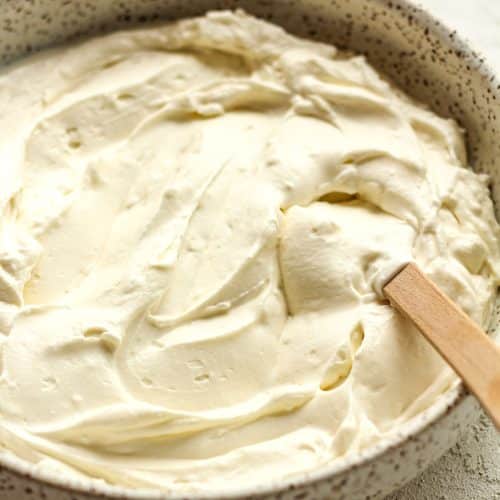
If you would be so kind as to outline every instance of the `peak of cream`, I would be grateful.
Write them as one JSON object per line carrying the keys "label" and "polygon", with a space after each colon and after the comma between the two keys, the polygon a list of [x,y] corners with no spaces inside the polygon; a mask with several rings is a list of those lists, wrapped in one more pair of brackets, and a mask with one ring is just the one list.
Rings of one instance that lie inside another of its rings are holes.
{"label": "peak of cream", "polygon": [[456,379],[426,341],[376,293],[383,279],[404,262],[414,260],[478,322],[486,326],[500,277],[499,232],[484,178],[467,170],[462,134],[454,122],[437,117],[388,84],[360,57],[339,56],[333,47],[296,38],[277,27],[239,12],[220,12],[167,25],[109,35],[40,53],[3,70],[0,76],[0,162],[0,442],[4,448],[48,470],[129,486],[162,488],[182,494],[260,483],[308,471],[377,443],[436,400]]}

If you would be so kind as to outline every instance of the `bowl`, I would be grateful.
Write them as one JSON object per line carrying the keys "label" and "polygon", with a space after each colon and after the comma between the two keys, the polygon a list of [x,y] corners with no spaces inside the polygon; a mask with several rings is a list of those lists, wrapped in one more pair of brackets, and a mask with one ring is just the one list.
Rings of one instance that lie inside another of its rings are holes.
{"label": "bowl", "polygon": [[[440,115],[454,118],[466,129],[469,158],[476,171],[489,174],[498,217],[500,213],[500,141],[496,140],[500,127],[500,83],[481,57],[456,34],[416,6],[404,0],[240,0],[145,0],[109,1],[20,0],[3,3],[0,13],[0,60],[5,63],[39,48],[85,35],[162,19],[169,20],[201,14],[211,9],[240,7],[250,13],[277,23],[297,35],[332,43],[339,47],[365,54],[373,65],[412,96],[427,104]],[[439,399],[435,404],[400,428],[392,437],[354,456],[338,460],[314,472],[244,489],[234,487],[223,492],[209,491],[198,498],[294,499],[371,500],[380,499],[405,484],[450,448],[478,415],[478,404],[459,383]],[[6,451],[0,454],[0,498],[21,500],[32,499],[73,500],[112,498],[129,499],[166,499],[181,498],[167,492],[126,489],[96,481],[68,479],[52,475]],[[490,331],[494,336],[500,329],[500,305],[498,302]]]}

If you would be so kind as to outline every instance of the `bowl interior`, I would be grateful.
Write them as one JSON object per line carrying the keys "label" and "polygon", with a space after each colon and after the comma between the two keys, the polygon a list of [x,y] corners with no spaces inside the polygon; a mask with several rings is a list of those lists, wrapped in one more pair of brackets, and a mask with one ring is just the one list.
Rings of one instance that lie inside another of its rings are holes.
{"label": "bowl interior", "polygon": [[376,68],[388,76],[409,94],[425,103],[442,116],[455,118],[466,130],[470,161],[476,170],[491,175],[492,191],[499,216],[500,184],[500,141],[495,140],[500,128],[500,83],[482,57],[467,46],[454,31],[450,30],[409,1],[404,0],[192,0],[185,2],[176,0],[78,1],[41,0],[37,2],[6,2],[0,13],[0,63],[10,61],[39,48],[87,35],[159,20],[170,20],[201,14],[211,9],[243,8],[248,12],[281,25],[292,33],[334,44],[340,47],[365,54]]}

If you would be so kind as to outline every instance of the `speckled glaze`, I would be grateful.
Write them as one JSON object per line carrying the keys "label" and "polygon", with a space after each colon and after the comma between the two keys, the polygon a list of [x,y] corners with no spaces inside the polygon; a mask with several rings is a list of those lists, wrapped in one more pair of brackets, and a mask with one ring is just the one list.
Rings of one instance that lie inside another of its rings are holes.
{"label": "speckled glaze", "polygon": [[[469,153],[475,169],[491,176],[493,197],[496,202],[497,217],[500,215],[500,140],[496,140],[500,129],[500,83],[478,54],[473,51],[454,33],[415,6],[403,0],[151,0],[2,0],[0,4],[0,61],[6,62],[44,46],[84,35],[161,19],[172,19],[200,14],[210,9],[242,7],[249,12],[279,24],[295,34],[333,43],[339,47],[366,54],[371,62],[410,94],[428,104],[439,114],[456,118],[467,131]],[[376,500],[395,490],[417,475],[455,443],[467,426],[477,418],[478,405],[461,385],[446,393],[436,404],[404,426],[391,440],[377,445],[354,457],[338,461],[315,472],[273,484],[257,485],[247,490],[235,489],[222,495],[216,492],[208,493],[203,498],[287,499]],[[130,490],[93,482],[77,482],[41,474],[30,464],[10,455],[0,455],[0,500],[76,500],[109,498],[122,499],[171,499],[177,498],[164,492]],[[498,337],[500,310],[500,302],[490,331]]]}

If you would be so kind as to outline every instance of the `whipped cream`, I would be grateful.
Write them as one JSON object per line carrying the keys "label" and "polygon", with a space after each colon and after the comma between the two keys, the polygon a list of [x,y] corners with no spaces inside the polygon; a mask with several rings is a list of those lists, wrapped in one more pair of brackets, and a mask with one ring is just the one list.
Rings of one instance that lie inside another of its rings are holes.
{"label": "whipped cream", "polygon": [[462,132],[453,121],[442,119],[402,94],[373,70],[362,57],[339,54],[333,47],[296,38],[277,27],[239,12],[220,12],[167,25],[113,34],[40,53],[3,70],[0,76],[0,164],[0,442],[3,448],[50,471],[135,487],[152,487],[182,493],[262,483],[313,470],[378,442],[438,399],[457,378],[420,335],[382,299],[380,286],[403,262],[414,261],[480,325],[487,326],[500,276],[499,227],[495,220],[485,178],[463,168],[467,163]]}

